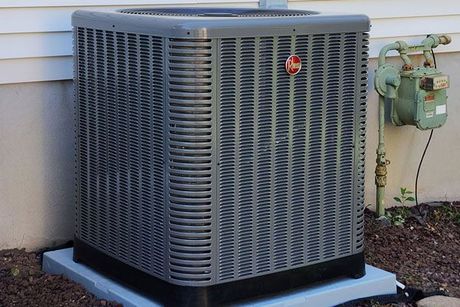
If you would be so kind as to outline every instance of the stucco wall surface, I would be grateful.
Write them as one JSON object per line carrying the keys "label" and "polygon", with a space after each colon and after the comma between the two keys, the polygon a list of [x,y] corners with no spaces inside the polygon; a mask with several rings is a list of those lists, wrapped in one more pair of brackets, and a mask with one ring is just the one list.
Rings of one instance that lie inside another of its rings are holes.
{"label": "stucco wall surface", "polygon": [[74,172],[73,146],[74,142],[73,113],[73,90],[71,81],[47,82],[0,85],[0,249],[18,247],[33,249],[56,244],[72,237],[74,219],[73,214],[74,204],[73,200],[74,190],[73,176]]}

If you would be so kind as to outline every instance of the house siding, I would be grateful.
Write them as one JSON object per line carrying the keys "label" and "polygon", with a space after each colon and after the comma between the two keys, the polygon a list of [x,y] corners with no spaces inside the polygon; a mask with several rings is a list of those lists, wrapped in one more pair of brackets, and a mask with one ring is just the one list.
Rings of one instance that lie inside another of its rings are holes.
{"label": "house siding", "polygon": [[[258,7],[258,0],[133,0],[40,0],[5,0],[0,3],[0,72],[0,84],[72,79],[72,40],[70,18],[73,11],[81,9],[111,10],[124,7],[162,6],[199,6]],[[448,33],[454,38],[450,45],[438,47],[437,52],[447,52],[460,51],[460,1],[449,0],[441,6],[431,0],[418,0],[416,6],[411,1],[387,0],[374,1],[362,0],[332,0],[298,1],[289,1],[289,8],[328,12],[337,11],[368,14],[372,22],[370,49],[370,57],[376,57],[380,48],[389,42],[400,40],[411,42],[420,41],[428,33]]]}
{"label": "house siding", "polygon": [[133,7],[198,6],[216,7],[220,6],[235,7],[258,7],[258,0],[153,0],[149,1],[141,0],[95,0],[91,1],[85,0],[80,1],[66,0],[18,0],[14,1],[0,1],[0,84],[43,81],[66,80],[71,79],[73,72],[72,51],[71,14],[77,9],[110,10],[127,7]]}

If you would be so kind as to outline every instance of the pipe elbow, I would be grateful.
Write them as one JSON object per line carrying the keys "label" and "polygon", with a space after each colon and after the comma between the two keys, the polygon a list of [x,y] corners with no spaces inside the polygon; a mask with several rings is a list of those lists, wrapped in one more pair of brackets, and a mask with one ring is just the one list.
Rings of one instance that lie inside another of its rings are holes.
{"label": "pipe elbow", "polygon": [[378,65],[380,66],[386,63],[385,62],[386,55],[389,51],[394,50],[399,50],[400,46],[398,42],[394,42],[396,43],[389,44],[385,46],[380,50],[379,54]]}

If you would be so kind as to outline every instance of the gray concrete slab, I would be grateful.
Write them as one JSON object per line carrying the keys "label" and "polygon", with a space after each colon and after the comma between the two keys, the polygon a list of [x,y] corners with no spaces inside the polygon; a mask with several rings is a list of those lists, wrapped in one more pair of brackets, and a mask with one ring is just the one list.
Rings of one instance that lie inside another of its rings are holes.
{"label": "gray concrete slab", "polygon": [[[243,303],[239,306],[268,306],[272,307],[291,306],[313,306],[317,307],[326,306],[332,306],[363,297],[396,293],[396,279],[394,274],[366,265],[366,275],[360,279],[340,278],[320,283],[316,283],[289,293]],[[150,298],[136,292],[80,263],[75,263],[72,259],[73,249],[69,248],[45,253],[43,259],[43,271],[53,274],[61,274],[76,282],[81,284],[98,298],[117,301],[127,307],[135,306],[148,307],[161,305]]]}

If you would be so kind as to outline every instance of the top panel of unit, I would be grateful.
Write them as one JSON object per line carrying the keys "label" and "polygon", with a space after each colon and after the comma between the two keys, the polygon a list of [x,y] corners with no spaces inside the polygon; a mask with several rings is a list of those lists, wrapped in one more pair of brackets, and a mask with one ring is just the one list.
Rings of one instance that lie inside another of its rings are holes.
{"label": "top panel of unit", "polygon": [[173,38],[209,38],[232,37],[249,37],[325,33],[361,32],[368,31],[370,26],[368,17],[364,15],[338,14],[327,14],[311,11],[272,9],[217,8],[194,8],[146,8],[124,9],[108,12],[104,12],[80,10],[75,12],[72,17],[72,26],[132,33],[140,33]]}
{"label": "top panel of unit", "polygon": [[247,9],[227,8],[229,9],[221,8],[137,8],[135,9],[122,9],[118,11],[125,14],[147,15],[154,16],[161,16],[166,18],[171,17],[196,17],[207,18],[212,17],[216,18],[233,17],[246,18],[269,17],[289,17],[306,16],[314,14],[318,14],[318,12],[311,11],[289,10],[285,10],[281,9],[277,10],[271,9]]}

